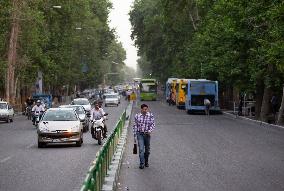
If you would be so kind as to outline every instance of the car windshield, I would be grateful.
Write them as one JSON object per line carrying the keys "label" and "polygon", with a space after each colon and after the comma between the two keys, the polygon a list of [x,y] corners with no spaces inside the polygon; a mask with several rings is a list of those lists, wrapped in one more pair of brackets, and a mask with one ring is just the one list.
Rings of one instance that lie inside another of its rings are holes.
{"label": "car windshield", "polygon": [[117,95],[106,95],[106,98],[117,98]]}
{"label": "car windshield", "polygon": [[5,103],[0,103],[0,109],[7,109],[7,104]]}
{"label": "car windshield", "polygon": [[70,105],[66,106],[61,106],[64,108],[73,108],[76,112],[78,114],[85,114],[84,108],[81,106],[75,106]]}
{"label": "car windshield", "polygon": [[73,100],[72,104],[75,105],[89,105],[89,101],[87,100]]}
{"label": "car windshield", "polygon": [[76,108],[75,109],[77,114],[85,114],[85,112],[82,106],[76,106]]}
{"label": "car windshield", "polygon": [[78,120],[74,112],[75,111],[69,110],[51,110],[46,112],[43,118],[43,121],[76,121]]}

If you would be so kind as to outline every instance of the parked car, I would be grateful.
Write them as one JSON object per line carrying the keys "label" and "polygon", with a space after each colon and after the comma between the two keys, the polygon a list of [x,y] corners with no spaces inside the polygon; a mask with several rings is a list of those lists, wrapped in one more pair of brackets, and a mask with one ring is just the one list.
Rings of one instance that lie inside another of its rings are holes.
{"label": "parked car", "polygon": [[14,114],[14,110],[11,105],[7,102],[3,101],[0,101],[0,119],[1,121],[5,121],[8,122],[6,123],[13,122]]}
{"label": "parked car", "polygon": [[105,100],[105,107],[107,107],[109,105],[114,105],[118,106],[119,104],[119,100],[117,94],[113,93],[111,94],[104,94]]}
{"label": "parked car", "polygon": [[38,131],[37,129],[38,137],[38,147],[40,148],[45,146],[50,143],[70,143],[75,142],[78,147],[82,146],[83,140],[83,126],[80,120],[78,115],[73,108],[51,108],[46,111],[41,120],[38,126]]}
{"label": "parked car", "polygon": [[86,98],[78,98],[74,99],[71,103],[71,105],[82,105],[84,108],[88,116],[89,114],[90,116],[91,105],[88,99]]}
{"label": "parked car", "polygon": [[89,118],[88,118],[85,110],[83,106],[79,105],[62,105],[58,107],[61,108],[73,108],[76,112],[78,115],[81,122],[83,126],[83,131],[86,132],[89,130]]}

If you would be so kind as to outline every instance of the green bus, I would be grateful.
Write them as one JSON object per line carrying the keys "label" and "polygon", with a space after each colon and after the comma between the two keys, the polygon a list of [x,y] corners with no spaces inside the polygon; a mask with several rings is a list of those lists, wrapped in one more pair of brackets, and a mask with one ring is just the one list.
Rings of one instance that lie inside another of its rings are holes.
{"label": "green bus", "polygon": [[156,101],[157,99],[157,80],[155,79],[141,79],[140,84],[140,100],[143,101]]}

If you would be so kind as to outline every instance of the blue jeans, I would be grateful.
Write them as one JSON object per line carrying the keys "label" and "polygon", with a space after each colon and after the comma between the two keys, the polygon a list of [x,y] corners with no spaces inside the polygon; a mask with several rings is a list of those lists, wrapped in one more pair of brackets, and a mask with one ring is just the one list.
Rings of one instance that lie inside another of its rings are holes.
{"label": "blue jeans", "polygon": [[137,138],[139,150],[140,165],[144,165],[146,162],[146,164],[148,163],[148,159],[150,154],[150,135],[148,134],[141,133],[137,132]]}

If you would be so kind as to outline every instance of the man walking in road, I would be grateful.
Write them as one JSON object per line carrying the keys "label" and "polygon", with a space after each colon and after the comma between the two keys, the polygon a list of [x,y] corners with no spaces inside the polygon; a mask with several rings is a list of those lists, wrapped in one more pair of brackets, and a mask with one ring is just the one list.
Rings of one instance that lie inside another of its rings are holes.
{"label": "man walking in road", "polygon": [[155,125],[154,118],[153,114],[148,111],[148,107],[146,104],[142,104],[141,107],[141,113],[137,113],[135,116],[134,126],[133,127],[134,137],[134,141],[138,140],[138,142],[140,163],[139,169],[144,169],[144,167],[149,167],[150,144],[150,140],[152,131],[155,129]]}

